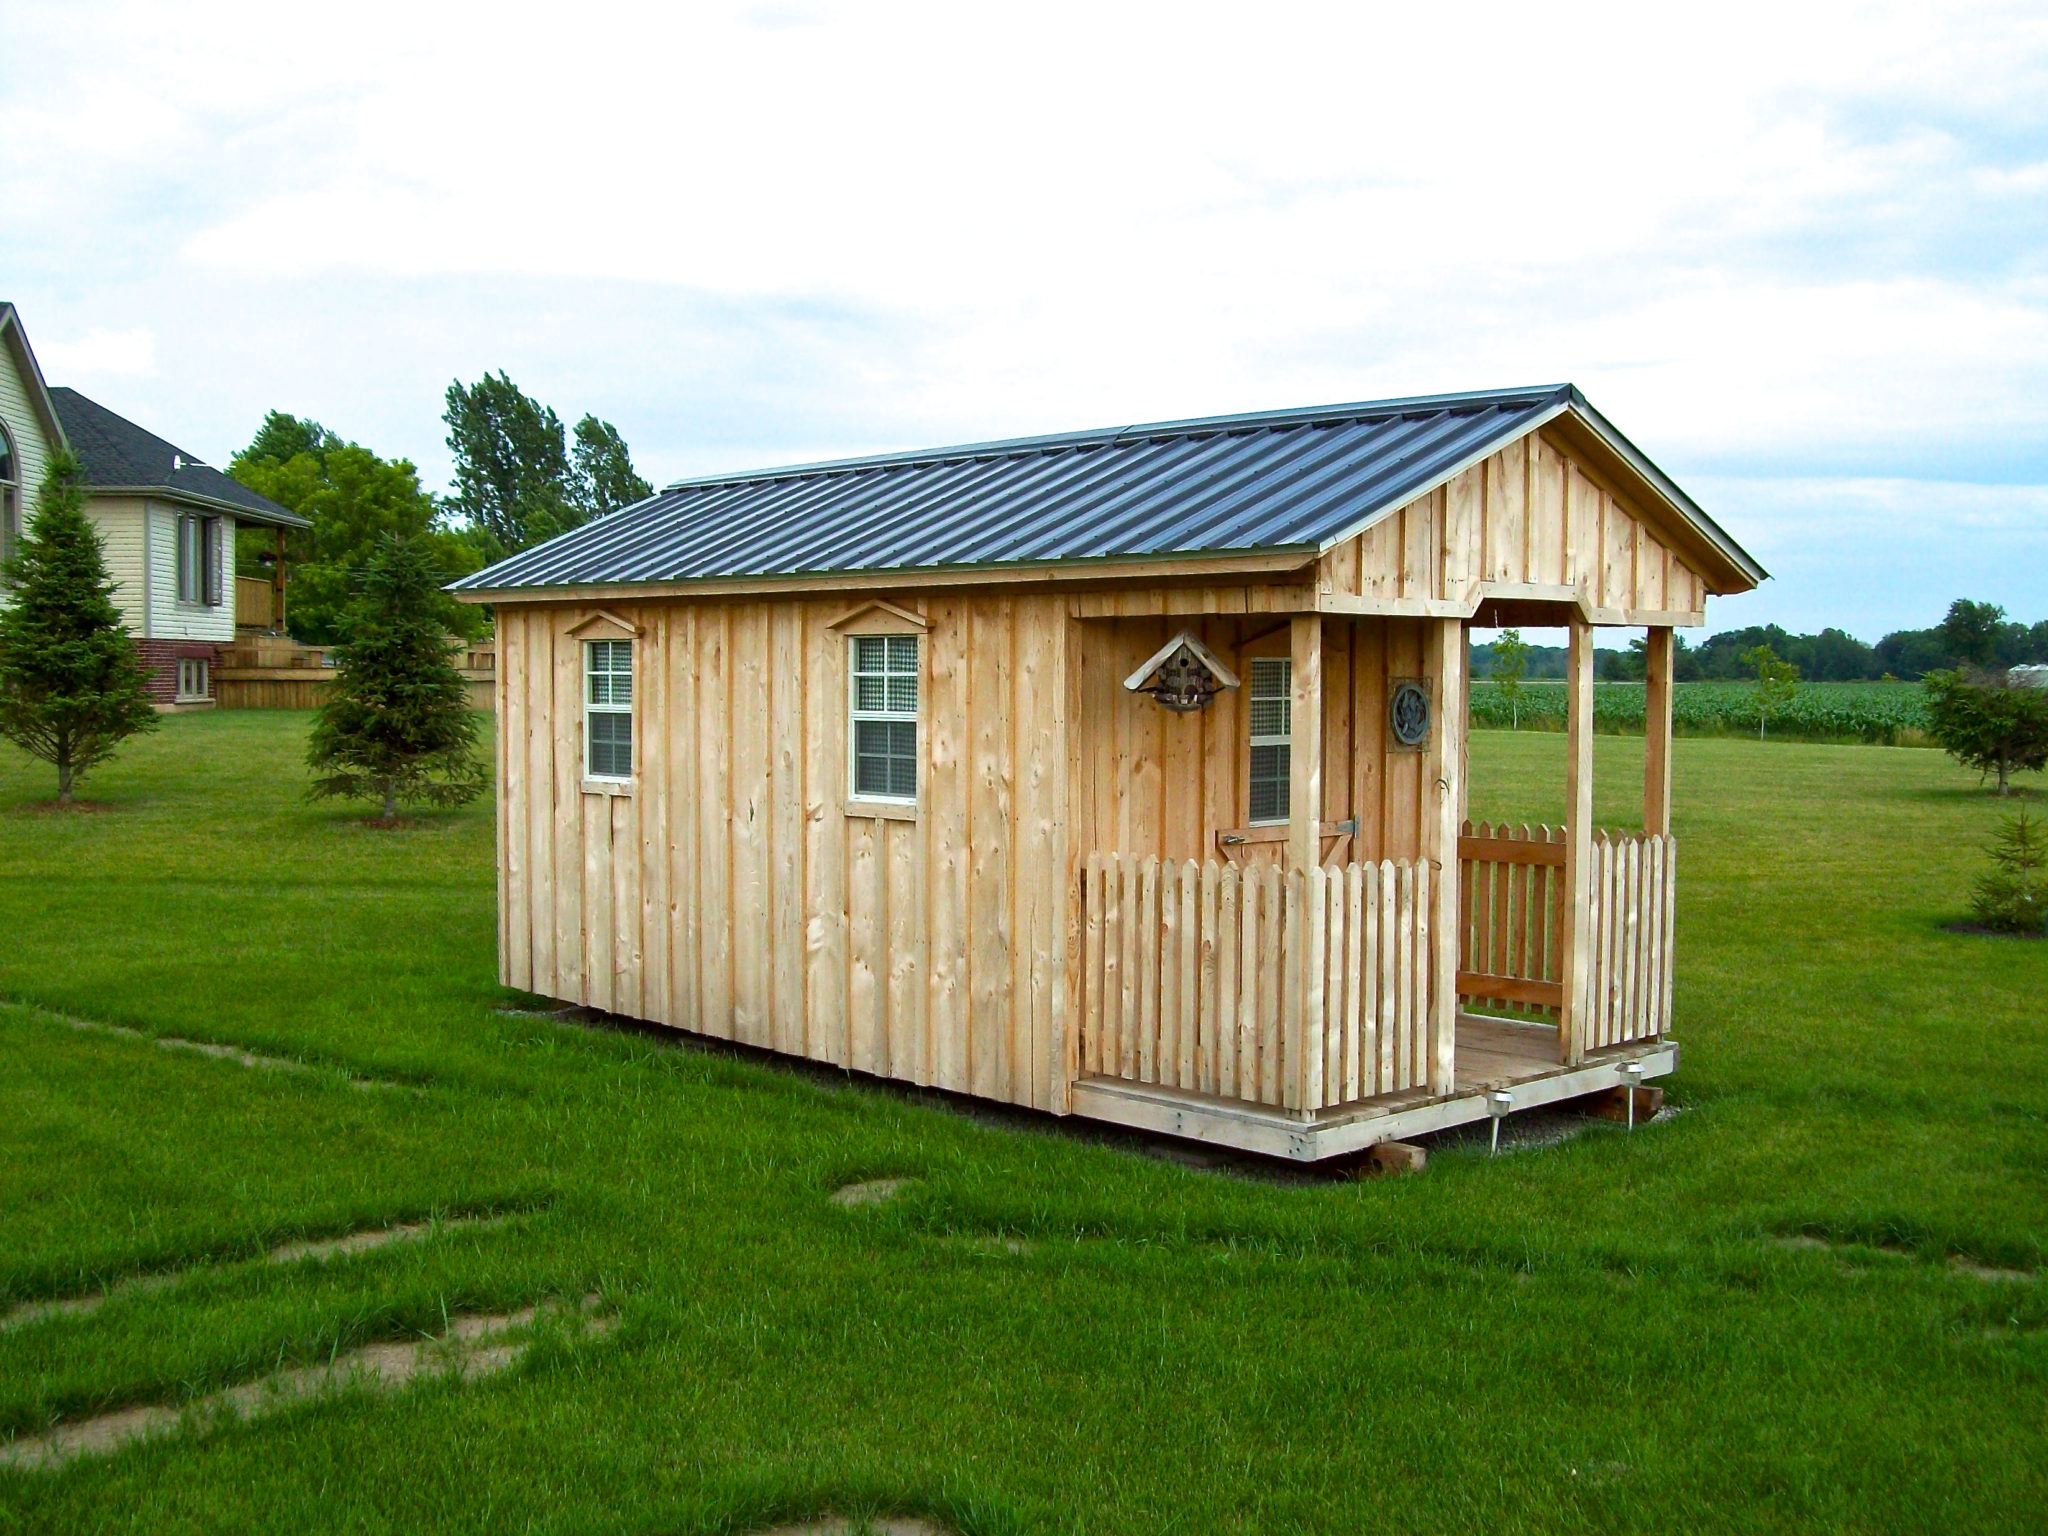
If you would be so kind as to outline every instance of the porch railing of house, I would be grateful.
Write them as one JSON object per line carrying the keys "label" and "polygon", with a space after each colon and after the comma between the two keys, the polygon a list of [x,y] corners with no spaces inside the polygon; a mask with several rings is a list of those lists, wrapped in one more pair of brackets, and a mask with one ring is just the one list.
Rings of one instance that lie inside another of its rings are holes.
{"label": "porch railing of house", "polygon": [[1096,853],[1087,860],[1083,896],[1084,975],[1079,1065],[1085,1075],[1119,1078],[1304,1113],[1427,1085],[1431,1058],[1431,866],[1426,862],[1390,861],[1301,870]]}
{"label": "porch railing of house", "polygon": [[[1566,835],[1562,828],[1466,823],[1459,842],[1461,931],[1457,984],[1460,997],[1556,1019],[1562,1010]],[[1669,1032],[1675,900],[1675,840],[1667,836],[1600,832],[1592,840],[1587,938],[1588,976],[1580,1045],[1591,1050]]]}

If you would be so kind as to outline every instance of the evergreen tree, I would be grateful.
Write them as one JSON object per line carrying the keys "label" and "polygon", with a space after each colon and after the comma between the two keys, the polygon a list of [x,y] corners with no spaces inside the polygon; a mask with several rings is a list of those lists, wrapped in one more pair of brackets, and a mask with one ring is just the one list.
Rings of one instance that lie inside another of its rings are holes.
{"label": "evergreen tree", "polygon": [[307,761],[318,772],[310,796],[379,800],[385,822],[395,820],[399,801],[449,806],[467,804],[486,789],[489,769],[477,750],[478,720],[469,706],[466,685],[451,661],[451,643],[441,621],[439,575],[419,540],[390,537],[368,568],[361,592],[346,614],[344,643],[336,652],[338,674],[312,728]]}
{"label": "evergreen tree", "polygon": [[0,571],[11,604],[0,611],[0,734],[57,769],[59,804],[71,804],[79,777],[111,756],[127,736],[157,728],[159,719],[146,690],[147,675],[114,605],[101,540],[85,514],[85,490],[80,466],[69,452],[54,455],[38,493],[37,512],[15,556]]}
{"label": "evergreen tree", "polygon": [[1989,849],[1994,867],[1979,879],[1973,893],[1973,911],[1980,925],[2001,932],[2039,934],[2048,928],[2048,833],[2022,809],[2017,817],[2007,819]]}
{"label": "evergreen tree", "polygon": [[2009,778],[2015,771],[2039,771],[2048,765],[2048,691],[2016,683],[2010,676],[1949,670],[1930,673],[1925,680],[1933,740],[1963,765],[1995,778],[1999,796],[2010,794]]}

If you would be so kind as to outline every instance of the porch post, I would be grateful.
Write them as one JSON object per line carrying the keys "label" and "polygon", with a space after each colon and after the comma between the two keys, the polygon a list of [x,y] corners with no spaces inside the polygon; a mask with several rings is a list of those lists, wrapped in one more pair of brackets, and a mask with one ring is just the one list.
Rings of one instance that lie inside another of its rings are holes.
{"label": "porch post", "polygon": [[1435,724],[1425,768],[1425,781],[1434,797],[1425,829],[1425,856],[1433,863],[1430,916],[1432,948],[1429,1084],[1432,1093],[1451,1094],[1455,1085],[1455,1042],[1458,1011],[1457,972],[1461,945],[1458,841],[1462,830],[1467,730],[1466,695],[1466,639],[1463,619],[1437,619],[1428,638],[1426,670],[1433,684]]}
{"label": "porch post", "polygon": [[1282,987],[1283,1105],[1307,1118],[1320,1106],[1323,1047],[1320,1028],[1322,979],[1315,957],[1322,954],[1324,914],[1309,908],[1310,874],[1320,864],[1321,840],[1323,733],[1322,676],[1322,617],[1311,612],[1291,619],[1291,685],[1289,739],[1289,814],[1284,904],[1287,957]]}
{"label": "porch post", "polygon": [[1291,618],[1290,780],[1289,784],[1288,869],[1305,871],[1320,863],[1319,824],[1323,805],[1322,617],[1314,612]]}
{"label": "porch post", "polygon": [[1591,869],[1593,838],[1593,781],[1594,633],[1591,623],[1575,611],[1571,617],[1568,673],[1567,823],[1564,912],[1560,946],[1563,1004],[1560,1017],[1560,1061],[1577,1064],[1584,1051],[1582,1023],[1589,1001],[1586,995],[1591,969]]}
{"label": "porch post", "polygon": [[286,592],[287,574],[286,570],[287,530],[281,526],[275,528],[275,551],[273,620],[275,628],[281,633],[286,629]]}
{"label": "porch post", "polygon": [[1671,747],[1673,731],[1673,691],[1674,631],[1670,626],[1652,627],[1647,631],[1647,654],[1643,825],[1646,835],[1661,836],[1670,833],[1671,799]]}

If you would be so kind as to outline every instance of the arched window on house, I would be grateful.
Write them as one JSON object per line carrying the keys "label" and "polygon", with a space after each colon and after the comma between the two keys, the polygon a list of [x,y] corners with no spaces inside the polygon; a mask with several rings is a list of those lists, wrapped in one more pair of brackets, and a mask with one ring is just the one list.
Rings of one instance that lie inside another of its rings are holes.
{"label": "arched window on house", "polygon": [[0,421],[0,561],[11,557],[17,548],[21,533],[20,465],[13,441],[4,423]]}

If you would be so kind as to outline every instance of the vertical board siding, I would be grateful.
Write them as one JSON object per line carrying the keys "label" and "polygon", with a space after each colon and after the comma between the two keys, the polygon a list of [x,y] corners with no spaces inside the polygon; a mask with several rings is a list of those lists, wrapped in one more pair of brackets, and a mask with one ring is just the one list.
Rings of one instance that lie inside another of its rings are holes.
{"label": "vertical board siding", "polygon": [[580,626],[595,608],[509,604],[501,608],[501,976],[508,985],[812,1059],[1043,1108],[1064,1107],[1070,793],[1065,734],[1069,661],[1066,600],[1034,596],[933,602],[923,642],[920,806],[899,814],[863,814],[848,798],[846,636],[832,626],[852,605],[847,600],[610,604],[605,611],[635,625],[637,779],[629,794],[584,789]]}
{"label": "vertical board siding", "polygon": [[[1251,654],[1288,654],[1288,620],[1270,615],[1132,616],[1081,619],[1075,626],[1081,650],[1077,734],[1082,760],[1076,798],[1078,847],[1182,861],[1226,857],[1215,837],[1248,821],[1248,720],[1241,689],[1224,691],[1203,711],[1177,715],[1122,687],[1122,680],[1182,628],[1189,629],[1246,679]],[[1322,840],[1323,863],[1418,857],[1426,851],[1426,819],[1435,811],[1421,753],[1387,752],[1386,705],[1391,679],[1425,676],[1424,638],[1430,621],[1401,618],[1326,619],[1323,624],[1321,821],[1359,821],[1355,838]],[[1249,844],[1226,855],[1236,864],[1281,857],[1273,844]]]}
{"label": "vertical board siding", "polygon": [[1096,850],[1088,853],[1083,874],[1084,967],[1080,1054],[1084,1072],[1306,1113],[1429,1084],[1432,924],[1429,866],[1388,861],[1282,872],[1275,866],[1176,861]]}
{"label": "vertical board siding", "polygon": [[1492,454],[1322,556],[1317,577],[1324,591],[1353,596],[1471,601],[1481,583],[1576,586],[1599,608],[1700,612],[1707,596],[1705,582],[1631,505],[1586,472],[1548,438],[1536,432]]}

